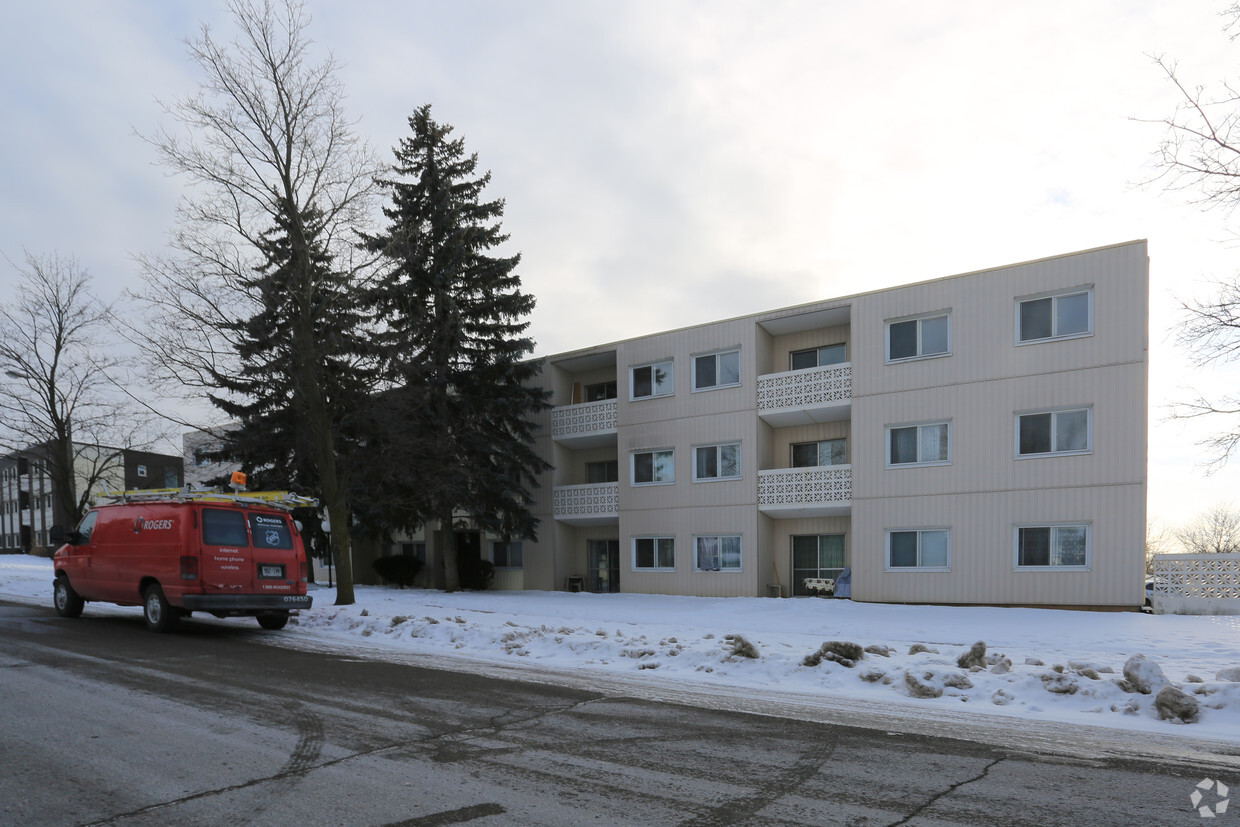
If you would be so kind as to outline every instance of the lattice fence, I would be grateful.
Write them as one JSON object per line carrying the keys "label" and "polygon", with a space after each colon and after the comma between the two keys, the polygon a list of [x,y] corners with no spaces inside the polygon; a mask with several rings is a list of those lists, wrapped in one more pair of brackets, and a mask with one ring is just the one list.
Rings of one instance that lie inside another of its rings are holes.
{"label": "lattice fence", "polygon": [[552,432],[554,437],[561,437],[587,434],[617,429],[617,400],[604,401],[559,407],[552,410]]}
{"label": "lattice fence", "polygon": [[594,516],[616,514],[619,509],[619,483],[600,483],[595,484],[555,487],[553,494],[553,503],[554,513],[557,518],[580,516]]}
{"label": "lattice fence", "polygon": [[847,502],[851,500],[851,488],[852,478],[850,465],[809,468],[782,469],[759,472],[759,506],[790,505],[804,503]]}
{"label": "lattice fence", "polygon": [[1212,600],[1223,599],[1240,601],[1240,554],[1167,554],[1154,556],[1154,596]]}
{"label": "lattice fence", "polygon": [[818,369],[791,371],[759,377],[757,388],[757,404],[760,411],[811,406],[828,402],[845,401],[851,398],[851,364],[843,364]]}

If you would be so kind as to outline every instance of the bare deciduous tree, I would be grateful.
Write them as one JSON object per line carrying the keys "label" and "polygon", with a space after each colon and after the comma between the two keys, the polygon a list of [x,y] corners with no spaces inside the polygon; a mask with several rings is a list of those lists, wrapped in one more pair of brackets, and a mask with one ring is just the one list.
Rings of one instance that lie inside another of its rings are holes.
{"label": "bare deciduous tree", "polygon": [[1147,524],[1145,564],[1145,572],[1147,576],[1152,576],[1154,572],[1154,557],[1159,554],[1172,553],[1174,550],[1172,546],[1173,534],[1168,528],[1151,519]]}
{"label": "bare deciduous tree", "polygon": [[[265,263],[262,251],[272,230],[281,226],[288,236],[289,293],[303,319],[322,297],[321,268],[315,266],[316,247],[331,254],[334,267],[358,274],[363,266],[352,234],[369,215],[376,165],[344,115],[341,85],[332,59],[314,60],[306,30],[310,21],[300,2],[229,0],[238,35],[230,44],[217,40],[205,24],[190,45],[191,55],[205,76],[198,91],[165,106],[181,129],[160,131],[149,139],[168,168],[187,177],[190,187],[179,208],[179,221],[171,241],[176,255],[143,259],[149,287],[138,297],[146,302],[154,343],[147,351],[158,376],[181,383],[189,394],[212,397],[237,375],[247,329],[239,323],[261,312],[261,298],[255,294],[253,276]],[[338,604],[354,602],[348,535],[347,467],[337,461],[335,406],[321,380],[332,358],[330,332],[295,324],[288,347],[297,362],[288,383],[297,388],[296,422],[307,443],[333,533],[330,539],[339,574]]]}
{"label": "bare deciduous tree", "polygon": [[[1160,174],[1154,179],[1168,190],[1189,194],[1189,201],[1229,213],[1240,205],[1240,92],[1226,79],[1214,89],[1186,84],[1179,75],[1176,63],[1158,55],[1155,60],[1181,98],[1172,115],[1158,121],[1165,131],[1155,155]],[[1240,276],[1215,283],[1214,295],[1210,299],[1181,301],[1183,318],[1175,338],[1199,367],[1227,363],[1240,359]],[[1240,393],[1202,394],[1172,407],[1172,419],[1206,419],[1219,424],[1214,433],[1200,443],[1209,452],[1208,471],[1219,469],[1240,446]],[[1223,13],[1233,40],[1240,32],[1240,3],[1234,3]]]}
{"label": "bare deciduous tree", "polygon": [[12,264],[19,276],[14,300],[0,307],[0,446],[6,452],[29,452],[30,458],[45,464],[56,498],[54,518],[74,525],[84,512],[93,493],[103,481],[114,482],[123,468],[123,449],[146,447],[159,435],[152,427],[152,418],[116,387],[120,363],[110,334],[116,310],[91,294],[89,274],[71,257],[27,255],[24,267]]}
{"label": "bare deciduous tree", "polygon": [[1190,524],[1175,531],[1174,535],[1187,553],[1240,553],[1240,512],[1229,506],[1220,504],[1201,514]]}

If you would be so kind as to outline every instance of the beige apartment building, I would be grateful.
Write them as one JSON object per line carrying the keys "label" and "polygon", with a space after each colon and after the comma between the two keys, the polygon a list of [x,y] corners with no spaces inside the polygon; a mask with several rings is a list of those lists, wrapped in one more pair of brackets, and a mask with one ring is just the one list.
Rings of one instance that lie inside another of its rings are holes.
{"label": "beige apartment building", "polygon": [[496,587],[719,596],[800,595],[807,578],[834,578],[849,567],[855,601],[1133,608],[1142,603],[1147,471],[1148,263],[1146,242],[1137,241],[747,316],[545,357],[543,378],[554,405],[539,422],[538,448],[553,466],[537,494],[538,538],[517,544],[478,540],[480,554],[496,562]]}

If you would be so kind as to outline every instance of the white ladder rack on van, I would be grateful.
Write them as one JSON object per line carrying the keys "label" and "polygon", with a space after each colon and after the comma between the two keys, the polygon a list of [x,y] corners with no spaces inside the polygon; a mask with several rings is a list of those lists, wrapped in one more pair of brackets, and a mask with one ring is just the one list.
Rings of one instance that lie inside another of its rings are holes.
{"label": "white ladder rack on van", "polygon": [[93,496],[94,503],[151,502],[163,501],[182,502],[196,501],[203,502],[231,502],[240,504],[263,505],[288,510],[299,507],[318,507],[317,499],[299,495],[286,491],[262,491],[226,493],[214,490],[195,490],[187,486],[183,488],[143,489],[114,492],[105,491]]}

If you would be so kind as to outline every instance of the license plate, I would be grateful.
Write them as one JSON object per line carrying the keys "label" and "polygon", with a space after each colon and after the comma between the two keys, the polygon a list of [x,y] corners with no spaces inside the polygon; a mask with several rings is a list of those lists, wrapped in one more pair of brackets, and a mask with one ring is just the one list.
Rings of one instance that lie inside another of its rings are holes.
{"label": "license plate", "polygon": [[260,565],[260,576],[266,578],[279,578],[283,577],[283,567],[276,565]]}

